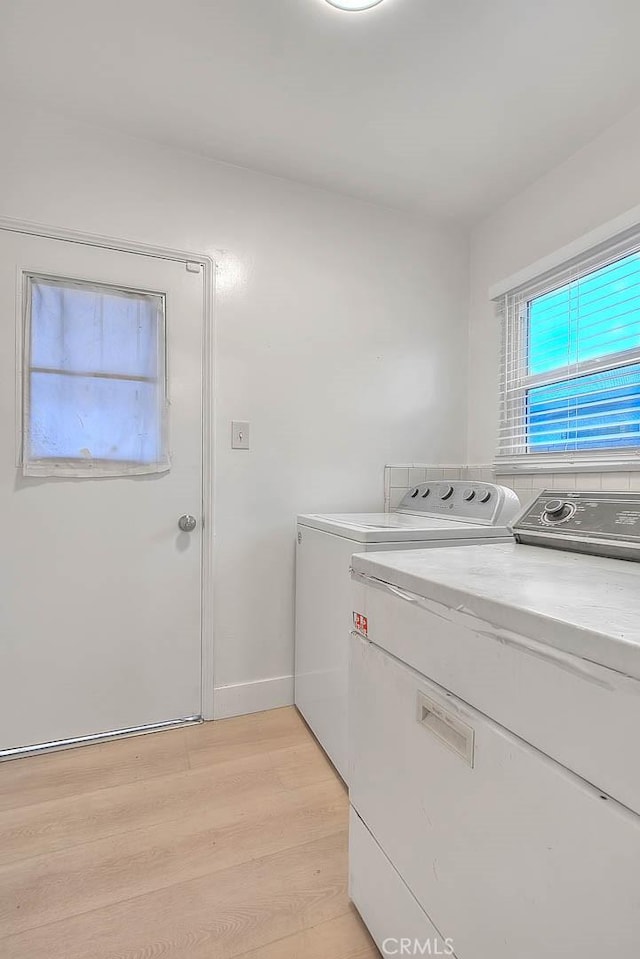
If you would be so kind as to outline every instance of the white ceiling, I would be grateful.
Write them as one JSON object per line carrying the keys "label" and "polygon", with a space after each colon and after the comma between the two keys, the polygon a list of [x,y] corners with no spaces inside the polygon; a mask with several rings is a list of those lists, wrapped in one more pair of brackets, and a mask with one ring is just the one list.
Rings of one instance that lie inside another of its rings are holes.
{"label": "white ceiling", "polygon": [[6,0],[0,6],[0,86],[6,95],[42,102],[78,117],[225,161],[391,205],[469,221],[486,212],[575,151],[640,102],[640,2],[631,0],[388,0],[366,13],[341,13],[323,0]]}

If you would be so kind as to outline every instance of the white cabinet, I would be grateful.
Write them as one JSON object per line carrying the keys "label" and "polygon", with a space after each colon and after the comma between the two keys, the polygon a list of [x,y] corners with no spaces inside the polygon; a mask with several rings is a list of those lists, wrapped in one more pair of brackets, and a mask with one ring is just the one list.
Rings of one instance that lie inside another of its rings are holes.
{"label": "white cabinet", "polygon": [[[620,959],[637,959],[640,946],[640,818],[513,734],[363,638],[353,634],[350,645],[350,745],[351,804],[405,884],[405,897],[414,897],[430,923],[445,937],[451,937],[458,959],[532,959],[561,956],[565,959],[600,959],[613,953]],[[352,859],[352,889],[375,886],[370,874],[375,866],[362,855]],[[387,915],[390,936],[395,936],[397,907]],[[366,917],[372,893],[356,903]],[[386,935],[382,914],[377,914],[377,937]]]}

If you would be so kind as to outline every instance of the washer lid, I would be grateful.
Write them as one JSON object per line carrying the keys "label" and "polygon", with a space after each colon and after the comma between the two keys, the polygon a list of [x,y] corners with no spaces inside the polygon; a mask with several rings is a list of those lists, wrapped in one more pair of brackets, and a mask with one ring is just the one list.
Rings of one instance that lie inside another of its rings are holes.
{"label": "washer lid", "polygon": [[425,515],[392,512],[387,513],[307,514],[298,516],[298,524],[328,532],[361,543],[413,542],[418,541],[453,541],[457,539],[470,539],[487,540],[511,535],[509,530],[504,527],[493,527],[482,524],[457,520],[451,520]]}
{"label": "washer lid", "polygon": [[496,544],[489,550],[477,544],[461,549],[419,550],[364,553],[353,557],[354,574],[395,587],[448,608],[451,616],[461,613],[482,620],[499,641],[501,636],[515,642],[522,636],[570,654],[640,679],[640,563],[514,544]]}

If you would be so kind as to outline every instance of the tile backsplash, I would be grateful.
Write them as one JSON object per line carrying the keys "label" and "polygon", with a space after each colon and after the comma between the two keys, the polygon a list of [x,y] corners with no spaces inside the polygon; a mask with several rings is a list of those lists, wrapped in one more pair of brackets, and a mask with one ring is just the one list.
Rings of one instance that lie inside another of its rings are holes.
{"label": "tile backsplash", "polygon": [[451,479],[464,479],[497,483],[513,489],[525,507],[542,489],[617,490],[640,490],[640,471],[616,472],[576,472],[517,474],[499,474],[492,465],[428,464],[400,464],[386,466],[384,473],[384,510],[388,511],[398,506],[407,491],[417,484],[432,480]]}

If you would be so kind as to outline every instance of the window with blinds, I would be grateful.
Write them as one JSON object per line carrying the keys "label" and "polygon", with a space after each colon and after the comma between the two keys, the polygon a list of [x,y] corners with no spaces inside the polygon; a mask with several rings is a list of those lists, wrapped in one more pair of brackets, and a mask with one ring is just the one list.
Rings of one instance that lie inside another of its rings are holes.
{"label": "window with blinds", "polygon": [[504,465],[549,466],[554,461],[571,462],[627,460],[640,456],[640,233],[611,244],[503,297],[500,302],[503,325],[501,404],[497,463]]}

